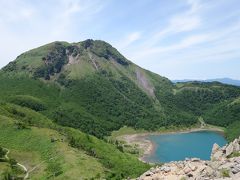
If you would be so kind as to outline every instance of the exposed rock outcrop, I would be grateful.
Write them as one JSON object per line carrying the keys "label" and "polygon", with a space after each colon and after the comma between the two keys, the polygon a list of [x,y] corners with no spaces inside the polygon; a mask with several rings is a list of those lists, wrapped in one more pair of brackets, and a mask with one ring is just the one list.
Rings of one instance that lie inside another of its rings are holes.
{"label": "exposed rock outcrop", "polygon": [[167,163],[160,167],[158,166],[149,170],[139,177],[137,180],[196,180],[219,180],[223,179],[234,180],[240,180],[240,156],[238,156],[240,153],[240,137],[229,144],[221,148],[221,147],[216,144],[213,145],[211,156],[211,160],[207,161],[201,160],[197,158],[190,158],[192,159],[187,158],[183,161],[175,161]]}

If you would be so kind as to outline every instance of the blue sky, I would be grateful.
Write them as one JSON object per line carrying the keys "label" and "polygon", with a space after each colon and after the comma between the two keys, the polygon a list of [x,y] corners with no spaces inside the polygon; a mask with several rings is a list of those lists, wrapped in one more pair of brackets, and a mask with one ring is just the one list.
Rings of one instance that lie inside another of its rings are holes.
{"label": "blue sky", "polygon": [[239,0],[51,0],[47,1],[37,0],[0,0],[0,38],[1,42],[0,55],[0,67],[2,67],[14,59],[23,52],[47,43],[58,40],[72,42],[76,42],[88,39],[99,39],[107,41],[115,47],[126,57],[142,67],[172,79],[202,79],[228,77],[240,80],[240,4]]}

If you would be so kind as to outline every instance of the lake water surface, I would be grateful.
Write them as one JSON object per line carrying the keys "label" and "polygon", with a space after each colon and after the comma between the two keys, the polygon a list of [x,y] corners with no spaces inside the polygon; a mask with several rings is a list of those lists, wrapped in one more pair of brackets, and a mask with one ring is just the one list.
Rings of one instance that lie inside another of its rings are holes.
{"label": "lake water surface", "polygon": [[188,157],[188,158],[195,157],[200,158],[203,160],[209,160],[210,158],[212,147],[214,143],[216,143],[221,146],[224,146],[227,142],[224,137],[220,134],[216,132],[210,131],[196,131],[198,132],[183,133],[169,134],[155,135],[151,135],[147,138],[154,143],[155,143],[155,148],[154,153],[145,158],[146,161],[151,162],[167,162],[174,161],[183,160]]}

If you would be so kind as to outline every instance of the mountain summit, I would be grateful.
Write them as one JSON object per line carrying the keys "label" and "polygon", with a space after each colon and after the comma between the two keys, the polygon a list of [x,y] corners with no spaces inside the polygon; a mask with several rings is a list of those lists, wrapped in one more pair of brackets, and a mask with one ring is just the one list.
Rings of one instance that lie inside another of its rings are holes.
{"label": "mountain summit", "polygon": [[[77,78],[76,77],[75,71],[78,71],[82,73],[82,75],[96,71],[99,71],[105,69],[102,67],[108,63],[116,63],[123,66],[127,66],[131,63],[124,57],[114,48],[109,44],[103,41],[94,41],[90,39],[79,43],[74,43],[70,44],[66,42],[54,42],[33,50],[29,51],[18,56],[16,60],[8,65],[5,69],[23,71],[31,73],[34,77],[39,78],[43,78],[49,80],[51,76],[53,76],[59,73],[63,70],[69,77]],[[67,74],[67,71],[71,73]]]}
{"label": "mountain summit", "polygon": [[[83,42],[75,43],[70,44],[66,42],[54,42],[33,50],[29,51],[18,56],[16,60],[8,64],[4,69],[6,71],[25,72],[35,78],[41,78],[47,80],[57,80],[61,81],[63,78],[70,79],[80,79],[93,74],[98,73],[107,76],[117,77],[125,76],[130,79],[150,96],[154,97],[154,89],[153,84],[144,70],[128,60],[109,44],[103,41],[97,40],[93,40],[89,39]],[[165,78],[158,76],[161,79],[170,83],[170,81]]]}

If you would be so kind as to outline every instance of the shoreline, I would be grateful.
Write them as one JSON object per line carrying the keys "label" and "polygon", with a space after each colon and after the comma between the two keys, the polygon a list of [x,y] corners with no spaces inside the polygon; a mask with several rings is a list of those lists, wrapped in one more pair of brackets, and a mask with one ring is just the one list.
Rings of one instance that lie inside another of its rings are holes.
{"label": "shoreline", "polygon": [[224,130],[220,128],[216,127],[205,127],[203,128],[195,128],[179,130],[174,131],[174,130],[165,131],[161,132],[162,131],[156,132],[151,132],[139,133],[122,135],[118,137],[120,139],[124,141],[129,145],[137,145],[139,150],[142,151],[138,159],[143,162],[148,163],[150,163],[144,159],[148,156],[152,154],[153,154],[156,148],[156,147],[155,143],[147,138],[147,136],[154,135],[173,134],[178,134],[195,132],[204,131],[210,131],[218,133],[224,136]]}

